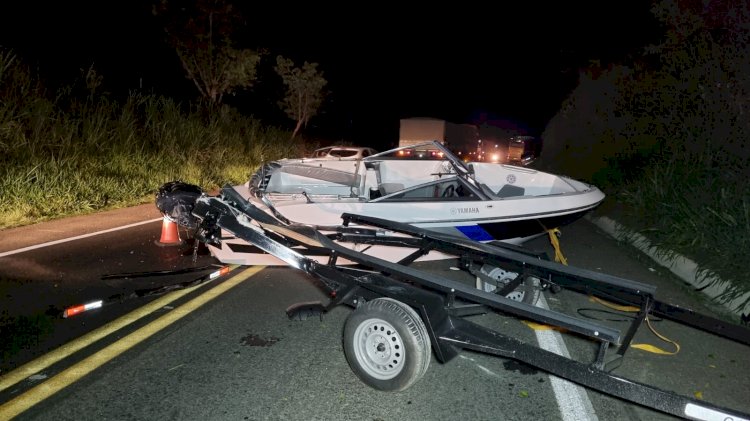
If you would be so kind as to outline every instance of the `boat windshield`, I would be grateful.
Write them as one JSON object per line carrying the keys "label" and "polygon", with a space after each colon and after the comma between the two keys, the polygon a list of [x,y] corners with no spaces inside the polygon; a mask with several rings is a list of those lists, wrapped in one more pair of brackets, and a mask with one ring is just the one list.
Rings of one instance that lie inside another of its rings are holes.
{"label": "boat windshield", "polygon": [[367,164],[379,161],[394,160],[438,160],[449,163],[453,170],[447,172],[453,172],[474,188],[482,199],[487,200],[495,196],[485,185],[477,180],[472,169],[471,169],[460,159],[441,143],[436,141],[431,141],[390,150],[362,159]]}
{"label": "boat windshield", "polygon": [[464,164],[464,162],[455,155],[441,143],[436,141],[431,141],[413,145],[401,147],[366,157],[363,161],[375,161],[387,159],[412,159],[435,160],[448,160],[455,169],[456,173],[466,175],[471,173],[470,169]]}

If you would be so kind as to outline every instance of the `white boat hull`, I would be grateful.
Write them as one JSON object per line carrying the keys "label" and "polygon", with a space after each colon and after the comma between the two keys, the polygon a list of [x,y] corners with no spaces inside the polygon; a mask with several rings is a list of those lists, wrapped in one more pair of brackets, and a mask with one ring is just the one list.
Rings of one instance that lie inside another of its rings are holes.
{"label": "white boat hull", "polygon": [[[415,226],[462,238],[485,242],[498,240],[510,244],[517,245],[546,234],[549,230],[576,220],[599,204],[605,195],[596,190],[584,194],[561,197],[546,202],[529,198],[523,206],[515,206],[516,215],[511,214],[510,206],[503,207],[498,205],[473,202],[455,202],[452,208],[442,209],[434,203],[425,203],[409,208],[410,213],[400,212],[392,206],[372,206],[378,204],[332,202],[311,204],[300,201],[290,201],[275,208],[291,221],[298,224],[334,227],[342,223],[341,215],[346,213],[376,217],[393,221],[409,223]],[[223,240],[220,247],[208,245],[212,255],[225,264],[280,266],[288,264],[242,240],[230,237]],[[371,256],[390,261],[400,261],[414,250],[404,247],[372,246],[365,244],[338,243]],[[233,187],[254,205],[270,214],[271,210],[262,202],[252,197],[246,184]],[[416,260],[423,261],[448,259],[454,256],[434,251]],[[321,263],[327,263],[328,254],[314,255],[305,255]],[[459,213],[453,210],[471,206],[477,211]],[[342,259],[338,264],[355,264]],[[446,215],[446,219],[438,219],[435,215]]]}
{"label": "white boat hull", "polygon": [[[442,151],[438,160],[400,159],[399,149],[357,160],[328,160],[294,159],[277,161],[264,166],[244,185],[234,187],[249,202],[285,223],[307,225],[322,231],[332,231],[343,223],[342,215],[351,214],[398,222],[456,237],[481,242],[500,241],[518,245],[578,219],[601,203],[606,196],[598,188],[576,180],[524,167],[487,163],[464,164],[440,144],[429,145]],[[212,247],[211,252],[224,263],[278,265],[286,264],[258,250],[249,249],[241,240],[225,239],[221,247]],[[365,253],[391,261],[398,261],[413,251],[402,247],[367,246]],[[442,258],[446,256],[428,255],[419,260]],[[360,247],[352,244],[343,244],[349,247]]]}

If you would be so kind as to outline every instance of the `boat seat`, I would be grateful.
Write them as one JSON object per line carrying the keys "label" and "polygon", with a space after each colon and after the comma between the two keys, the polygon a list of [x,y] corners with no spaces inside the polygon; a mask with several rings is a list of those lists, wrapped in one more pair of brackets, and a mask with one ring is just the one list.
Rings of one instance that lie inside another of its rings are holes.
{"label": "boat seat", "polygon": [[404,189],[405,185],[401,183],[380,183],[379,187],[380,194],[384,196]]}
{"label": "boat seat", "polygon": [[504,184],[500,190],[496,193],[498,197],[504,198],[509,197],[524,196],[525,192],[525,188],[509,184]]}

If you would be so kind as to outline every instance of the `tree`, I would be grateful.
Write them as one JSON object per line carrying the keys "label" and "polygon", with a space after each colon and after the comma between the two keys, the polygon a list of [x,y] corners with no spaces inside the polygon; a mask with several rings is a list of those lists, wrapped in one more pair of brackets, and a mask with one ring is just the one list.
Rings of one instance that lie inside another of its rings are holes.
{"label": "tree", "polygon": [[279,55],[276,60],[278,64],[273,68],[281,78],[286,88],[285,97],[278,103],[280,108],[296,123],[292,138],[296,136],[302,127],[306,127],[309,120],[317,114],[327,93],[324,89],[327,83],[321,72],[317,68],[318,64],[305,62],[301,68],[295,67],[293,61]]}
{"label": "tree", "polygon": [[251,87],[257,79],[257,67],[262,54],[250,49],[236,49],[232,37],[243,19],[232,5],[224,0],[210,0],[180,1],[161,0],[154,8],[153,15],[164,17],[165,23],[164,27],[169,45],[174,48],[188,79],[192,81],[201,95],[212,104],[222,104],[224,95],[234,93],[239,89],[246,89]]}

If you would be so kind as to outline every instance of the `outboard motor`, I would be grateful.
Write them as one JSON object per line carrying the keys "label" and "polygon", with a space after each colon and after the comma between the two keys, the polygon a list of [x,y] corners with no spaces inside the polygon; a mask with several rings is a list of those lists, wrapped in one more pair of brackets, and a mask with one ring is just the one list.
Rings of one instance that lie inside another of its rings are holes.
{"label": "outboard motor", "polygon": [[199,222],[192,213],[196,200],[204,194],[201,187],[179,181],[172,181],[162,185],[156,194],[156,206],[163,214],[174,221],[179,225],[192,229],[198,228]]}

